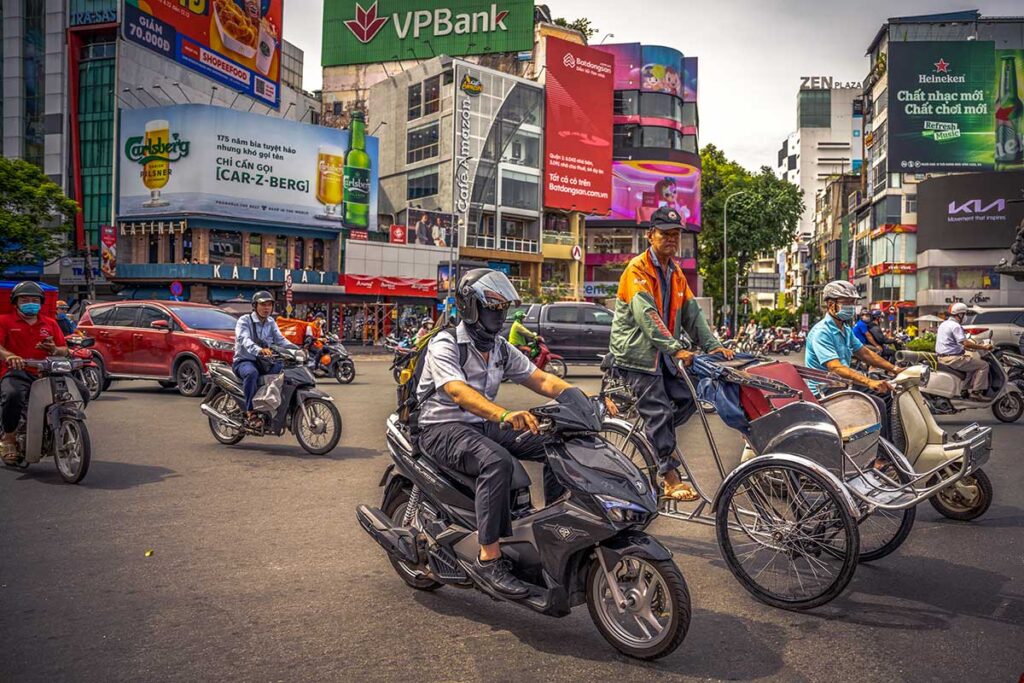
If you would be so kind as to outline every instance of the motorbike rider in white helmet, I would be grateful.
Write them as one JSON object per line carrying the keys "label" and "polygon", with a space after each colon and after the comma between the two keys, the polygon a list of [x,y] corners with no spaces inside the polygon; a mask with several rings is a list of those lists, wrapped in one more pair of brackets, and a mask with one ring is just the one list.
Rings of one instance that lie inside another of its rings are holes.
{"label": "motorbike rider in white helmet", "polygon": [[972,400],[986,400],[985,393],[989,383],[988,373],[989,365],[975,352],[989,350],[989,346],[978,343],[968,339],[962,325],[966,314],[972,311],[962,301],[950,305],[948,318],[939,325],[936,337],[936,353],[940,363],[968,374],[967,382]]}

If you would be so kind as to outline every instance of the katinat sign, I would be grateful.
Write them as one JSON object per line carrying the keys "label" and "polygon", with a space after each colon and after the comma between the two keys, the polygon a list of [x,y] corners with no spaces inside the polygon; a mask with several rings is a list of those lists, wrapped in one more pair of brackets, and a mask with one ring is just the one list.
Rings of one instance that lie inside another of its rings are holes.
{"label": "katinat sign", "polygon": [[492,2],[445,0],[327,0],[324,6],[322,66],[333,66],[430,58],[443,54],[452,56],[527,51],[533,48],[533,2],[526,0],[499,0]]}
{"label": "katinat sign", "polygon": [[1024,221],[1024,172],[1014,171],[943,176],[926,180],[918,185],[918,252],[934,249],[1008,249],[1014,240],[1016,227]]}

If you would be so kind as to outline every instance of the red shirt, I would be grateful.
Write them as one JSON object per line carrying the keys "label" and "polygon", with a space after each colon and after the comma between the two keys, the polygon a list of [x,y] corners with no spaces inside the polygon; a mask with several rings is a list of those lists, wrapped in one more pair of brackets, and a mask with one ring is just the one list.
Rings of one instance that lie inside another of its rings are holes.
{"label": "red shirt", "polygon": [[[35,348],[38,343],[51,337],[55,345],[59,347],[66,345],[65,338],[56,319],[41,316],[37,317],[35,324],[30,324],[16,312],[0,315],[0,346],[23,359],[44,360],[47,356],[45,351]],[[0,378],[10,369],[5,362],[0,369]]]}

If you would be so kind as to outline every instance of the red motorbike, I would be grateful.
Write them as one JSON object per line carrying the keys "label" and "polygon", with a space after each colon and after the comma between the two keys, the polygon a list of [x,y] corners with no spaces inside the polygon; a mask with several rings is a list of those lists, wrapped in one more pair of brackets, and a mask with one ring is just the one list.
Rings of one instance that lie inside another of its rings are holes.
{"label": "red motorbike", "polygon": [[531,357],[535,366],[543,370],[560,378],[564,378],[567,373],[567,366],[562,356],[551,352],[544,340],[542,336],[536,336],[529,347],[531,353],[527,354]]}
{"label": "red motorbike", "polygon": [[72,357],[83,361],[82,365],[73,372],[73,376],[85,390],[84,397],[87,402],[97,399],[102,393],[104,380],[101,369],[94,359],[90,348],[95,344],[95,340],[89,337],[79,336],[66,337],[66,343]]}

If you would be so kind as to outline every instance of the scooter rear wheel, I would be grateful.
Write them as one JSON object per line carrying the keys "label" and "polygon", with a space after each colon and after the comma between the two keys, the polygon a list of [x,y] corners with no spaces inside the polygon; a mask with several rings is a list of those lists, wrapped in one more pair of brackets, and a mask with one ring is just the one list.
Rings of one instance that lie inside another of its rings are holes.
{"label": "scooter rear wheel", "polygon": [[[209,399],[210,407],[240,422],[244,421],[245,415],[235,399],[226,392],[218,390],[218,393]],[[232,428],[213,417],[208,417],[211,432],[217,441],[226,445],[234,445],[241,442],[245,435],[244,430]]]}
{"label": "scooter rear wheel", "polygon": [[[389,555],[389,559],[396,572],[405,583],[416,590],[433,591],[444,585],[431,579],[417,569]],[[394,523],[400,524],[404,518],[409,500],[409,491],[406,489],[395,495],[384,511]]]}
{"label": "scooter rear wheel", "polygon": [[[948,518],[960,521],[971,521],[983,515],[990,507],[993,497],[993,488],[991,482],[986,473],[979,469],[964,477],[959,481],[941,490],[928,500],[936,511]],[[962,487],[974,487],[974,495],[968,498]]]}
{"label": "scooter rear wheel", "polygon": [[1005,423],[1012,423],[1018,420],[1024,413],[1024,400],[1019,393],[1007,393],[992,404],[992,412],[996,418]]}
{"label": "scooter rear wheel", "polygon": [[625,610],[620,613],[609,584],[608,577],[596,558],[592,561],[587,584],[587,604],[592,620],[604,638],[615,648],[628,656],[648,660],[658,659],[672,653],[683,641],[688,631],[691,615],[691,602],[685,578],[672,560],[654,560],[634,555],[626,555],[609,571],[627,602]]}
{"label": "scooter rear wheel", "polygon": [[346,360],[338,363],[335,368],[334,376],[337,381],[342,384],[350,384],[354,379],[356,374],[354,364],[351,360]]}
{"label": "scooter rear wheel", "polygon": [[647,477],[651,486],[657,490],[658,463],[653,449],[644,435],[640,430],[629,430],[623,425],[607,421],[602,424],[602,429],[599,436],[620,451],[640,469]]}

